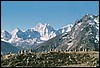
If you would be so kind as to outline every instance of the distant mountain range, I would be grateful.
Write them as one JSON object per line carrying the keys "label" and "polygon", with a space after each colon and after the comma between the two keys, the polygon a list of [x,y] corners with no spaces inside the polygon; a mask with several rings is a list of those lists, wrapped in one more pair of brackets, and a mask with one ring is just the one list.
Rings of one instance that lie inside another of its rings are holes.
{"label": "distant mountain range", "polygon": [[48,40],[54,37],[63,33],[68,32],[70,31],[72,26],[74,26],[72,24],[66,25],[66,26],[61,28],[57,30],[56,30],[48,24],[44,24],[40,23],[38,24],[33,28],[28,29],[25,31],[23,31],[18,28],[15,29],[10,33],[5,30],[2,30],[1,33],[1,40],[4,41],[8,42],[15,46],[25,49],[29,49],[41,43],[43,43],[43,42]]}
{"label": "distant mountain range", "polygon": [[38,24],[33,28],[28,29],[25,31],[23,31],[18,28],[15,29],[10,33],[5,30],[2,30],[1,33],[1,40],[12,44],[12,45],[17,47],[18,48],[25,49],[29,49],[31,48],[35,50],[33,51],[47,51],[51,49],[66,50],[79,50],[84,49],[95,50],[99,50],[99,15],[96,16],[91,14],[87,14],[80,19],[76,21],[74,25],[70,24],[67,25],[57,30],[56,30],[48,24],[44,24],[40,23]]}

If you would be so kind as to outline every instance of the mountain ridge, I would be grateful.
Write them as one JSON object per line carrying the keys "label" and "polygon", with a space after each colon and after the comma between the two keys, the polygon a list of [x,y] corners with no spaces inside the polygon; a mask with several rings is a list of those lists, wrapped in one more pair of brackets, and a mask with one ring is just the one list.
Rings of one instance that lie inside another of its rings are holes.
{"label": "mountain ridge", "polygon": [[48,51],[52,49],[53,50],[57,49],[60,50],[65,50],[69,51],[69,50],[71,51],[78,50],[78,51],[86,49],[84,50],[97,50],[98,52],[99,48],[99,16],[95,16],[90,14],[91,15],[87,14],[84,16],[82,16],[84,17],[76,21],[72,28],[70,29],[72,30],[66,33],[64,33],[49,40],[33,48],[35,49],[32,50],[37,51],[41,51],[39,52],[44,51]]}
{"label": "mountain ridge", "polygon": [[36,49],[40,51],[49,50],[53,48],[53,49],[68,50],[76,50],[85,49],[83,48],[89,49],[98,50],[99,46],[99,19],[99,15],[96,16],[92,14],[86,14],[80,19],[76,20],[74,25],[70,24],[67,25],[57,30],[56,30],[48,24],[44,24],[40,23],[35,26],[34,28],[30,28],[25,31],[23,31],[18,28],[15,29],[10,33],[4,30],[1,31],[1,40],[11,43],[13,45],[23,49],[28,49],[32,48]]}
{"label": "mountain ridge", "polygon": [[[3,37],[2,38],[1,40],[6,41],[12,44],[12,45],[20,47],[29,49],[29,48],[33,47],[38,44],[43,43],[43,42],[48,40],[62,33],[66,32],[70,31],[70,30],[72,26],[73,25],[64,27],[61,29],[60,27],[61,31],[64,30],[63,32],[59,32],[59,30],[56,30],[48,24],[44,24],[40,23],[35,26],[35,27],[27,29],[28,30],[23,31],[18,28],[16,28],[10,33],[8,34],[11,35],[10,39],[7,40],[3,38],[8,38],[4,36],[8,33],[5,33],[5,35],[3,35],[3,32],[1,36]],[[68,28],[68,31],[67,30]]]}

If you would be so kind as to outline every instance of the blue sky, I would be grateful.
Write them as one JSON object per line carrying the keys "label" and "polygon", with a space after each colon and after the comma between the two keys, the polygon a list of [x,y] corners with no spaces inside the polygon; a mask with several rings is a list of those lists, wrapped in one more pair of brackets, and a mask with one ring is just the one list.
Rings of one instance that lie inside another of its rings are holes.
{"label": "blue sky", "polygon": [[10,32],[14,30],[16,28],[20,28],[22,30],[27,30],[29,28],[33,28],[36,24],[41,23],[47,23],[49,24],[56,29],[60,28],[68,24],[72,24],[78,19],[82,18],[85,14],[89,13],[90,14],[98,15],[99,13],[99,1],[2,1],[1,4],[1,29],[6,30]]}

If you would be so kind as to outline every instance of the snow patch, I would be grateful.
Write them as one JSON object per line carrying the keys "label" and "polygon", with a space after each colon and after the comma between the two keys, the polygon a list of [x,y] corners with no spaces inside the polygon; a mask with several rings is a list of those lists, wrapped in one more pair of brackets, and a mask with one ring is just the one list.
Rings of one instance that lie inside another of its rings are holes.
{"label": "snow patch", "polygon": [[96,35],[96,38],[99,42],[99,37],[100,36]]}
{"label": "snow patch", "polygon": [[79,26],[83,23],[79,23],[77,25]]}
{"label": "snow patch", "polygon": [[81,28],[81,32],[83,29],[85,28]]}
{"label": "snow patch", "polygon": [[96,41],[95,39],[95,43],[98,43],[97,39]]}
{"label": "snow patch", "polygon": [[99,20],[98,22],[97,19],[94,19],[94,21],[98,24],[99,24]]}
{"label": "snow patch", "polygon": [[67,50],[69,50],[69,48],[71,48],[73,44],[74,43],[69,43],[67,44],[68,46]]}

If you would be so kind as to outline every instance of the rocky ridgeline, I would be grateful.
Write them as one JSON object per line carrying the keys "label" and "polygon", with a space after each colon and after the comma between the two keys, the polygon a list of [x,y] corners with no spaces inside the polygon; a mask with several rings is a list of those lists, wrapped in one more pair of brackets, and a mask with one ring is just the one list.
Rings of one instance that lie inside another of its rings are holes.
{"label": "rocky ridgeline", "polygon": [[27,50],[23,50],[21,51],[16,54],[10,53],[6,55],[1,55],[1,66],[4,67],[57,67],[65,65],[66,66],[76,64],[86,64],[86,65],[91,67],[95,66],[99,66],[99,57],[94,56],[96,55],[99,56],[99,53],[94,51],[89,51],[83,52],[85,51],[80,51],[74,52],[76,51],[70,52],[60,51],[56,51],[40,52],[32,52],[32,50],[26,51]]}

